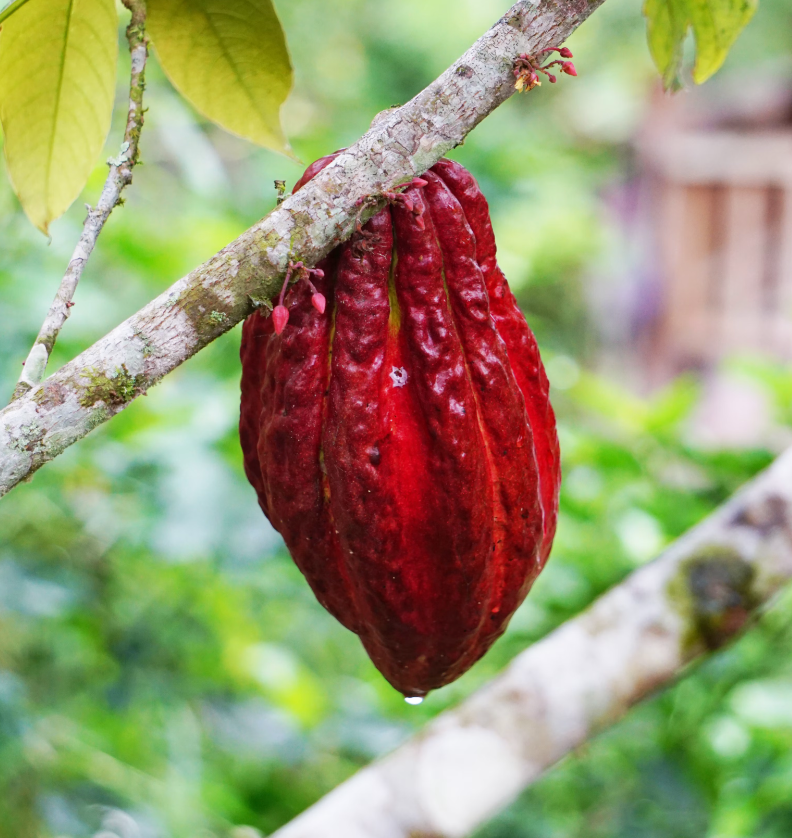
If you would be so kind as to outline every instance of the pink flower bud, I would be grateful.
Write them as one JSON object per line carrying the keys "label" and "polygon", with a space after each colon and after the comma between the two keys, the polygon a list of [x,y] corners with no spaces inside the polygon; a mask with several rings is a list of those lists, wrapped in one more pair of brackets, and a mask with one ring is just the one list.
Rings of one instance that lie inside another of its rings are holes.
{"label": "pink flower bud", "polygon": [[571,76],[577,76],[577,73],[573,63],[569,61],[562,63],[561,71]]}
{"label": "pink flower bud", "polygon": [[321,314],[325,313],[326,305],[326,299],[324,295],[319,292],[315,292],[311,298],[311,302],[314,308]]}
{"label": "pink flower bud", "polygon": [[273,328],[277,335],[281,335],[289,319],[289,311],[284,305],[280,304],[275,307],[272,313]]}
{"label": "pink flower bud", "polygon": [[557,78],[554,74],[548,73],[547,74],[547,75],[549,82],[554,84],[557,82]]}
{"label": "pink flower bud", "polygon": [[320,279],[324,277],[324,271],[321,269],[311,269],[309,273],[313,274],[317,279]]}
{"label": "pink flower bud", "polygon": [[572,58],[573,55],[570,49],[566,47],[564,47],[559,50],[559,55],[564,58]]}

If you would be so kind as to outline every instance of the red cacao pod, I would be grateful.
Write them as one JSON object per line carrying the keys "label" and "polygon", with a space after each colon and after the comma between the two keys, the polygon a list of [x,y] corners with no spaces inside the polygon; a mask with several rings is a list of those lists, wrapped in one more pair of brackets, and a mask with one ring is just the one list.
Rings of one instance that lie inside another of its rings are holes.
{"label": "red cacao pod", "polygon": [[[285,298],[290,318],[281,335],[275,334],[271,317],[254,314],[244,323],[241,354],[243,368],[240,431],[246,472],[264,512],[281,535],[322,605],[361,639],[376,667],[405,696],[421,696],[460,677],[499,637],[545,563],[555,533],[560,475],[558,443],[545,373],[534,338],[498,266],[487,204],[473,177],[457,163],[442,159],[423,177],[427,184],[412,187],[367,223],[362,236],[337,246],[319,266],[324,273],[313,289],[305,281],[292,284]],[[336,156],[314,162],[295,188],[295,192]],[[310,303],[314,291],[326,297],[327,311],[323,315]]]}

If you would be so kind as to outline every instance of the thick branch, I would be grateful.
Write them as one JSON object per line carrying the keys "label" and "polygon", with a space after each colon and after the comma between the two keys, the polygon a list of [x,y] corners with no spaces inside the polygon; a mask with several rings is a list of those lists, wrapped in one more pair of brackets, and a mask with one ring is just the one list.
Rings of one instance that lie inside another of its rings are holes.
{"label": "thick branch", "polygon": [[110,169],[97,206],[88,210],[82,233],[58,290],[27,359],[11,400],[17,399],[42,381],[50,355],[60,331],[69,315],[73,297],[85,266],[96,244],[98,237],[115,206],[120,203],[122,190],[132,182],[132,170],[139,157],[139,140],[144,118],[143,99],[145,66],[148,54],[148,44],[145,32],[146,4],[140,0],[121,0],[133,15],[126,31],[131,58],[130,90],[127,122],[120,155],[110,162]]}
{"label": "thick branch", "polygon": [[[302,189],[217,254],[40,385],[0,413],[0,496],[121,409],[168,373],[254,310],[254,300],[263,303],[279,290],[290,258],[312,265],[352,233],[358,209],[364,199],[392,191],[424,171],[463,140],[476,125],[514,92],[513,61],[519,55],[562,43],[604,0],[520,0],[503,18],[439,78],[406,105],[385,115],[369,132]],[[372,204],[368,216],[379,208]]]}
{"label": "thick branch", "polygon": [[459,838],[493,815],[568,753],[623,716],[632,705],[678,676],[687,664],[710,653],[739,633],[761,607],[792,578],[792,448],[716,513],[672,545],[658,560],[636,572],[600,598],[589,609],[519,655],[503,674],[454,710],[441,714],[424,730],[393,753],[359,772],[272,837],[284,838]]}

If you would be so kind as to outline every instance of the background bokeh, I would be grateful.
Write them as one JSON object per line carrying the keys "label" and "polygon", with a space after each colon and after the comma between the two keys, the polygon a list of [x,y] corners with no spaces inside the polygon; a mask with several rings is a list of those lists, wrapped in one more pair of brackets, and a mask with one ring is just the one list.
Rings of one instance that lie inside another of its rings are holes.
{"label": "background bokeh", "polygon": [[[474,172],[490,202],[502,261],[545,351],[559,419],[565,477],[558,537],[551,562],[504,637],[473,670],[417,707],[408,707],[374,670],[356,639],[320,608],[259,509],[242,472],[237,432],[239,328],[216,342],[124,412],[10,493],[0,504],[0,837],[251,838],[274,830],[373,758],[387,751],[495,675],[512,657],[661,550],[770,461],[792,432],[792,372],[768,361],[734,359],[728,370],[764,394],[774,429],[749,447],[724,449],[690,430],[703,393],[700,379],[687,374],[648,394],[629,390],[598,363],[602,312],[592,316],[591,290],[631,258],[607,198],[634,175],[633,138],[644,122],[654,89],[638,0],[610,0],[570,41],[580,76],[508,101],[452,154]],[[481,830],[482,838],[781,836],[792,835],[792,600],[780,602],[745,638],[651,700],[571,757]],[[275,204],[274,178],[295,182],[302,168],[202,123],[173,92],[152,58],[142,159],[125,205],[112,216],[82,282],[52,362],[62,364],[252,224]],[[355,141],[377,111],[407,100],[432,80],[508,7],[504,0],[276,0],[294,59],[298,84],[284,111],[286,132],[304,162]],[[50,243],[30,227],[0,173],[0,392],[8,396],[71,253],[85,211],[78,204],[53,227]],[[792,71],[792,13],[787,0],[766,0],[721,72],[720,85],[744,86]],[[98,164],[83,200],[95,201],[107,169]],[[121,135],[120,111],[107,148],[113,155]]]}

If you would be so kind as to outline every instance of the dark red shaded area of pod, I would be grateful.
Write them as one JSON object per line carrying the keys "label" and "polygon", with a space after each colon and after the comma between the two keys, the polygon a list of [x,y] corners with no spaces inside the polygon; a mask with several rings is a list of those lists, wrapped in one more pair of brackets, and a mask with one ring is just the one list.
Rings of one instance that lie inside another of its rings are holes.
{"label": "dark red shaded area of pod", "polygon": [[[294,283],[284,299],[290,317],[278,335],[271,318],[254,313],[244,324],[241,354],[243,368],[240,431],[246,473],[268,518],[279,532],[322,605],[360,637],[374,664],[391,684],[407,696],[421,696],[456,679],[478,660],[502,633],[547,560],[556,527],[560,474],[558,442],[547,380],[533,335],[498,266],[487,204],[472,176],[457,163],[442,159],[423,177],[427,185],[408,188],[408,200],[393,202],[318,265],[325,274],[314,283],[327,305],[321,314],[306,282]],[[335,158],[331,155],[310,165],[295,191]]]}

